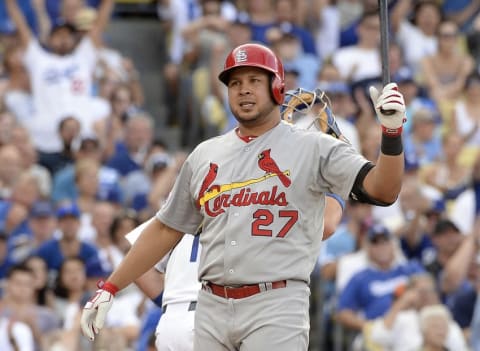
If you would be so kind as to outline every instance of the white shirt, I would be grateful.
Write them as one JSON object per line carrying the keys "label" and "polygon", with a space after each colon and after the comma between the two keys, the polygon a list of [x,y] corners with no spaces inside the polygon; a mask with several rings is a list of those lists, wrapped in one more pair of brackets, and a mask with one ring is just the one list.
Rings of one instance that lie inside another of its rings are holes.
{"label": "white shirt", "polygon": [[435,36],[427,36],[417,27],[407,21],[403,21],[396,35],[397,36],[397,40],[402,49],[406,63],[413,69],[420,67],[419,63],[424,57],[432,55],[437,52],[437,41]]}
{"label": "white shirt", "polygon": [[381,63],[379,51],[378,49],[368,49],[360,48],[355,45],[351,45],[337,50],[333,56],[333,64],[339,71],[342,78],[347,80],[349,79],[354,82],[373,77],[379,77],[381,74]]}
{"label": "white shirt", "polygon": [[[415,351],[420,350],[423,340],[420,329],[418,314],[416,310],[407,310],[399,312],[391,329],[387,329],[384,324],[383,319],[376,319],[368,333],[371,341],[380,346],[385,350],[396,351]],[[445,345],[449,350],[462,351],[467,351],[468,349],[464,338],[462,332],[457,323],[450,321],[449,328],[446,340]]]}
{"label": "white shirt", "polygon": [[[161,260],[155,267],[158,270],[165,273],[165,279],[162,305],[167,305],[173,303],[196,301],[198,292],[202,286],[198,279],[198,263],[200,258],[201,248],[198,235],[185,234],[181,240],[174,249]],[[132,245],[141,234],[143,229],[152,221],[157,219],[152,217],[151,219],[142,224],[126,235],[126,238]]]}
{"label": "white shirt", "polygon": [[30,41],[24,56],[24,63],[29,73],[32,91],[34,118],[24,125],[30,130],[35,146],[44,151],[58,151],[61,147],[60,140],[57,130],[58,122],[63,118],[69,116],[77,116],[89,102],[91,95],[93,74],[97,58],[96,48],[89,37],[84,37],[73,52],[64,56],[56,55],[45,50],[35,38]]}
{"label": "white shirt", "polygon": [[[13,322],[13,324],[11,327],[11,333],[18,347],[18,350],[25,351],[35,351],[33,336],[31,329],[24,323],[20,322]],[[10,323],[8,319],[4,317],[0,317],[0,350],[5,351],[15,351],[9,341],[8,329]]]}

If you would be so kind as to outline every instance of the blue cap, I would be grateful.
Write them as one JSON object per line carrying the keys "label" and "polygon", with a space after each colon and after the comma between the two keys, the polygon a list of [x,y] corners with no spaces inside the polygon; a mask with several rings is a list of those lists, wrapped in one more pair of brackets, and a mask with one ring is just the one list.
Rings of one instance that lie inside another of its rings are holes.
{"label": "blue cap", "polygon": [[68,216],[73,217],[79,218],[80,216],[80,210],[77,205],[78,204],[72,203],[67,203],[60,205],[57,209],[57,218],[61,219]]}
{"label": "blue cap", "polygon": [[324,91],[327,95],[330,94],[343,94],[347,95],[350,94],[350,88],[348,84],[346,82],[342,81],[334,81],[326,82],[328,81],[324,82],[320,82],[318,88]]}
{"label": "blue cap", "polygon": [[408,67],[404,66],[399,69],[398,70],[392,77],[392,81],[398,83],[396,84],[411,82],[415,83],[413,71]]}
{"label": "blue cap", "polygon": [[296,75],[297,77],[300,73],[297,67],[295,67],[295,65],[288,63],[287,62],[284,66],[284,72],[285,74],[290,73]]}
{"label": "blue cap", "polygon": [[375,238],[381,236],[383,236],[387,238],[391,238],[392,235],[389,229],[383,225],[379,223],[376,223],[371,226],[368,230],[367,235],[368,240],[370,241]]}
{"label": "blue cap", "polygon": [[31,209],[30,211],[30,215],[32,218],[51,217],[55,215],[55,212],[53,207],[51,203],[47,201],[38,201],[33,204]]}

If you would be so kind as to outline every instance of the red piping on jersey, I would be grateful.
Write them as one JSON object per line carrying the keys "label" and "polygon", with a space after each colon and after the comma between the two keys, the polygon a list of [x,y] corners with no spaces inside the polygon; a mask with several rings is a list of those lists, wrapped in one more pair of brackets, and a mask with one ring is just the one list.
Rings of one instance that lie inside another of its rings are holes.
{"label": "red piping on jersey", "polygon": [[244,136],[240,135],[240,132],[238,128],[235,129],[236,134],[240,139],[246,143],[248,143],[258,137],[256,136]]}

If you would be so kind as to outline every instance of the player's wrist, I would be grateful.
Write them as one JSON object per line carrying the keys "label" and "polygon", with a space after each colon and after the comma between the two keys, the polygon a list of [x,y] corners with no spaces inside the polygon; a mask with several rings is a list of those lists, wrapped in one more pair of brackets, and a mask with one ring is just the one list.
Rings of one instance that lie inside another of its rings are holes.
{"label": "player's wrist", "polygon": [[391,137],[395,137],[402,134],[403,128],[403,126],[402,125],[398,127],[394,128],[390,128],[383,125],[382,126],[382,133],[384,136]]}
{"label": "player's wrist", "polygon": [[97,283],[97,287],[108,292],[114,297],[119,290],[119,289],[116,285],[108,281],[99,280]]}
{"label": "player's wrist", "polygon": [[383,133],[382,135],[381,144],[381,152],[385,155],[392,156],[396,156],[400,155],[403,151],[403,146],[401,134],[401,130],[398,134],[387,134]]}

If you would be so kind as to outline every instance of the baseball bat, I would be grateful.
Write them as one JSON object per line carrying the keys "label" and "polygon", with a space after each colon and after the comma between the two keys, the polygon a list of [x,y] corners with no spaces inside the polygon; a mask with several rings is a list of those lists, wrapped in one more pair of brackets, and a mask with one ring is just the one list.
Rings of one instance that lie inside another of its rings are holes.
{"label": "baseball bat", "polygon": [[[390,83],[389,55],[389,34],[388,11],[388,0],[378,0],[379,9],[380,25],[381,56],[382,72],[382,81],[383,87]],[[383,115],[391,115],[396,112],[393,110],[382,110]]]}

